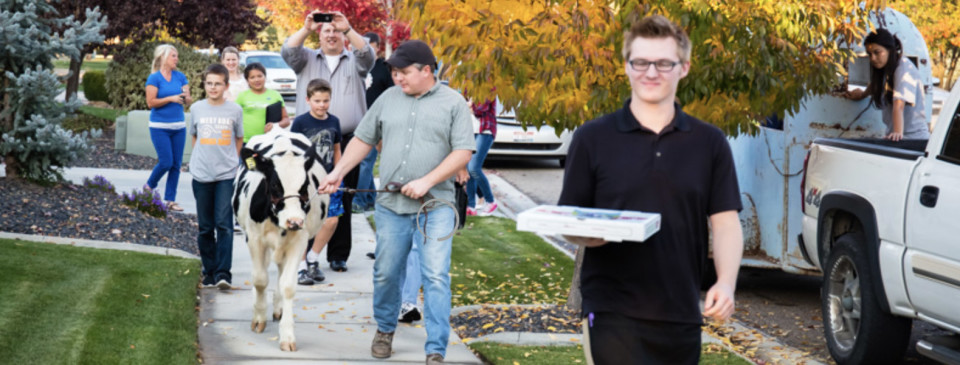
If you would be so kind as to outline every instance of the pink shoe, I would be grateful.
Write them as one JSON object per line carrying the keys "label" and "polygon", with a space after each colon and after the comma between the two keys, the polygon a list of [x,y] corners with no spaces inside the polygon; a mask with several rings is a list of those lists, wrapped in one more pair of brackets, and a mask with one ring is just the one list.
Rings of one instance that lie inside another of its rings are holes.
{"label": "pink shoe", "polygon": [[477,211],[473,208],[467,207],[466,214],[468,216],[475,216],[477,215]]}
{"label": "pink shoe", "polygon": [[488,216],[492,214],[497,210],[498,206],[499,205],[495,202],[491,203],[489,203],[482,207],[477,213],[480,216]]}

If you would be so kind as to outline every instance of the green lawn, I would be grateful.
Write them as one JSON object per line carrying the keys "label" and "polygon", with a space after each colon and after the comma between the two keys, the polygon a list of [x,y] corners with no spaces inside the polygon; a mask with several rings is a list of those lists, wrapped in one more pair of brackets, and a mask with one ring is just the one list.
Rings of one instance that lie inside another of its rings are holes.
{"label": "green lawn", "polygon": [[[472,350],[481,354],[488,363],[496,365],[504,364],[509,365],[518,364],[529,365],[580,364],[586,364],[582,345],[568,346],[517,346],[485,342],[477,342],[469,345]],[[749,365],[750,363],[717,345],[705,344],[703,348],[699,365]]]}
{"label": "green lawn", "polygon": [[104,250],[10,240],[0,240],[0,315],[0,358],[6,364],[197,364],[197,286],[200,267],[200,261],[123,251]]}
{"label": "green lawn", "polygon": [[118,116],[126,114],[126,111],[118,109],[104,108],[89,106],[81,106],[79,109],[80,112],[107,120],[114,121]]}
{"label": "green lawn", "polygon": [[[98,58],[85,60],[81,65],[81,70],[86,71],[105,71],[109,65],[112,59]],[[53,60],[53,64],[55,68],[68,69],[70,62],[69,58],[59,58]]]}
{"label": "green lawn", "polygon": [[534,234],[515,231],[516,223],[506,217],[467,217],[467,224],[454,239],[451,261],[451,281],[454,307],[475,304],[532,304],[536,303],[565,304],[575,264],[572,260]]}

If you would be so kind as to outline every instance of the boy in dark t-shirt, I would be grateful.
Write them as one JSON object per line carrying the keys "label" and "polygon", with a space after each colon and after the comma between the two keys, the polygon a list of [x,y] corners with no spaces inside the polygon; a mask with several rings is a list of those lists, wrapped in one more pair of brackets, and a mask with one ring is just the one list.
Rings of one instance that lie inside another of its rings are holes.
{"label": "boy in dark t-shirt", "polygon": [[[336,162],[340,159],[340,144],[342,138],[339,119],[328,112],[330,104],[332,89],[328,81],[321,79],[314,79],[308,84],[307,91],[308,103],[310,107],[309,112],[296,117],[290,131],[296,133],[301,133],[311,140],[321,163],[327,172],[331,171]],[[310,285],[325,280],[324,274],[319,268],[318,258],[320,252],[326,245],[332,236],[338,224],[339,218],[344,212],[342,205],[342,192],[338,191],[330,195],[330,204],[327,216],[321,229],[314,238],[309,240],[305,260],[301,262],[298,277],[298,285]]]}

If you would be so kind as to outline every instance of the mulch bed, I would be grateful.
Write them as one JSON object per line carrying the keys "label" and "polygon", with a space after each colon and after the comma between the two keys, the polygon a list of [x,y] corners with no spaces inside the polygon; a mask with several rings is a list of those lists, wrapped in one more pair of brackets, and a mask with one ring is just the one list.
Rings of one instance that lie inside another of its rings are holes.
{"label": "mulch bed", "polygon": [[[171,213],[165,218],[156,218],[124,205],[116,194],[68,183],[45,187],[33,184],[20,179],[0,178],[0,231],[16,233],[135,243],[182,250],[198,255],[196,236],[198,230],[195,215],[189,214]],[[156,159],[128,154],[114,150],[114,129],[106,129],[102,136],[94,141],[95,150],[83,159],[75,163],[74,167],[85,167],[150,170],[156,163]]]}
{"label": "mulch bed", "polygon": [[93,151],[82,158],[74,162],[74,167],[108,168],[115,169],[140,170],[152,170],[158,161],[154,158],[129,154],[114,150],[115,133],[115,129],[109,128],[102,131],[101,137],[92,141],[96,147]]}
{"label": "mulch bed", "polygon": [[20,179],[0,178],[0,227],[0,231],[18,233],[136,243],[155,246],[180,249],[198,255],[196,240],[197,225],[195,216],[186,214],[170,214],[165,218],[156,218],[124,205],[116,194],[71,184],[59,184],[49,188],[29,183]]}
{"label": "mulch bed", "polygon": [[581,333],[579,311],[569,310],[562,306],[544,305],[545,306],[529,307],[514,306],[508,307],[484,307],[476,311],[467,311],[451,318],[451,325],[461,338],[475,338],[490,334],[502,332],[525,332],[577,334]]}

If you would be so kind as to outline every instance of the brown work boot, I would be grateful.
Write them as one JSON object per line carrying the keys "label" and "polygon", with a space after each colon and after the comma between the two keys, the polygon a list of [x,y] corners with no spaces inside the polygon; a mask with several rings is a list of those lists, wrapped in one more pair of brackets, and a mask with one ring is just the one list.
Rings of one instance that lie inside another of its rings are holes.
{"label": "brown work boot", "polygon": [[392,353],[392,342],[394,333],[384,333],[377,330],[376,334],[373,341],[371,348],[371,355],[376,358],[380,358],[381,359],[390,357]]}
{"label": "brown work boot", "polygon": [[434,353],[432,354],[427,355],[426,360],[426,365],[430,365],[443,364],[444,362],[444,357],[438,353]]}

